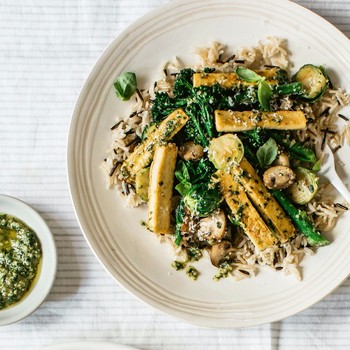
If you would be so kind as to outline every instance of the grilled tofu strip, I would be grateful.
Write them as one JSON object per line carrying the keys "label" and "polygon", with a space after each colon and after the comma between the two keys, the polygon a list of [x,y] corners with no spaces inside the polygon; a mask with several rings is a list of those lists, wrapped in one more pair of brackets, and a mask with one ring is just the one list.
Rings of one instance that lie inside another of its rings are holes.
{"label": "grilled tofu strip", "polygon": [[257,127],[268,129],[285,130],[291,130],[304,129],[306,126],[306,117],[302,111],[289,111],[283,110],[271,112],[247,111],[215,110],[215,124],[218,132],[238,132],[252,130]]}
{"label": "grilled tofu strip", "polygon": [[158,234],[170,233],[170,224],[171,202],[175,168],[178,150],[175,144],[170,143],[168,145],[157,147],[151,167],[150,171],[150,175],[148,211],[148,228],[152,231]]}
{"label": "grilled tofu strip", "polygon": [[[203,73],[194,73],[193,78],[193,87],[206,86],[211,86],[217,83],[222,87],[228,89],[240,84],[247,86],[253,86],[257,84],[256,82],[249,82],[241,80],[237,74],[233,72],[227,73],[207,73],[201,72]],[[277,75],[277,69],[273,68],[273,69],[258,71],[256,73],[266,78],[266,82],[271,85],[275,85],[279,82],[273,78]]]}
{"label": "grilled tofu strip", "polygon": [[277,240],[250,201],[242,185],[235,180],[232,174],[221,171],[216,172],[216,173],[220,181],[220,187],[227,204],[245,232],[250,238],[253,243],[259,250],[263,250],[275,244]]}
{"label": "grilled tofu strip", "polygon": [[244,158],[243,158],[239,166],[235,166],[231,168],[231,172],[234,176],[236,180],[242,184],[249,198],[258,210],[265,220],[265,222],[270,223],[274,226],[277,238],[282,242],[284,242],[295,235],[295,229],[289,218],[265,186],[263,182],[251,164]]}
{"label": "grilled tofu strip", "polygon": [[178,109],[173,112],[165,119],[153,130],[145,141],[138,145],[130,156],[123,162],[121,169],[121,173],[124,179],[129,182],[134,181],[136,174],[142,169],[148,166],[151,162],[153,158],[156,147],[171,140],[181,129],[185,125],[189,118],[187,114],[182,109]]}

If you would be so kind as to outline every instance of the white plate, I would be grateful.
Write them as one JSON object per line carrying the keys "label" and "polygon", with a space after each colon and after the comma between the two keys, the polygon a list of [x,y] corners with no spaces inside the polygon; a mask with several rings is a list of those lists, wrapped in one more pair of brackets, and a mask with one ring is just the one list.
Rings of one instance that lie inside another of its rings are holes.
{"label": "white plate", "polygon": [[90,341],[83,341],[81,342],[75,342],[58,344],[45,347],[45,349],[50,350],[104,350],[137,350],[136,348],[124,345],[116,344],[108,342]]}
{"label": "white plate", "polygon": [[[139,224],[146,218],[145,208],[126,209],[115,192],[107,190],[104,176],[99,168],[111,141],[109,127],[114,124],[117,115],[125,116],[130,104],[121,102],[114,95],[113,80],[121,71],[132,71],[136,73],[141,87],[147,87],[160,76],[160,66],[176,55],[188,63],[194,62],[194,47],[204,46],[215,40],[222,42],[233,48],[253,45],[269,36],[286,38],[296,68],[306,63],[321,64],[328,68],[332,79],[345,87],[350,87],[350,44],[347,38],[322,18],[292,2],[267,0],[263,2],[259,0],[196,0],[172,2],[137,21],[119,36],[106,50],[93,69],[84,86],[77,102],[71,124],[68,146],[68,170],[71,193],[76,213],[83,231],[93,251],[113,277],[134,294],[155,307],[184,320],[201,325],[215,327],[236,327],[251,326],[278,320],[296,313],[315,303],[332,291],[347,277],[350,271],[350,218],[347,213],[340,219],[338,225],[328,236],[333,242],[327,247],[318,250],[316,255],[305,259],[303,263],[303,282],[298,282],[289,277],[263,269],[256,278],[239,282],[228,279],[216,283],[211,280],[216,271],[204,258],[197,264],[202,275],[195,283],[184,274],[173,271],[170,266],[173,259],[167,246],[159,244],[157,238]],[[350,151],[342,149],[342,155],[346,173],[350,174]]]}
{"label": "white plate", "polygon": [[57,258],[55,242],[49,228],[45,222],[35,210],[25,203],[15,198],[4,195],[0,195],[0,213],[6,213],[17,217],[34,230],[41,243],[42,251],[42,260],[39,267],[39,274],[34,281],[28,292],[21,301],[11,306],[0,311],[0,326],[6,325],[20,320],[27,316],[37,309],[42,303],[48,294],[52,286],[56,276],[57,264]]}

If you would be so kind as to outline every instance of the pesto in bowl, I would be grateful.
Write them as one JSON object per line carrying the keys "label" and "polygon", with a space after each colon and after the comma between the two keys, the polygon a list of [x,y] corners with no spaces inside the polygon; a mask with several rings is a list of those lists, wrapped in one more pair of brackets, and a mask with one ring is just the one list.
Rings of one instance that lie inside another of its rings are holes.
{"label": "pesto in bowl", "polygon": [[0,310],[6,308],[22,299],[30,288],[38,272],[40,262],[42,255],[41,244],[35,232],[31,228],[18,218],[1,212],[0,217]]}

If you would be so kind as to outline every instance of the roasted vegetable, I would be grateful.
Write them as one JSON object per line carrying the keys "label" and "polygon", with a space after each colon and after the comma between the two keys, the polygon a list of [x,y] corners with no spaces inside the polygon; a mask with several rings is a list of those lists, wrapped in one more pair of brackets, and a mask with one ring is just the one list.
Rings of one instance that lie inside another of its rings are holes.
{"label": "roasted vegetable", "polygon": [[296,178],[294,182],[288,189],[288,193],[289,197],[295,204],[304,205],[311,201],[315,195],[318,189],[318,178],[316,174],[305,168],[299,167],[295,170]]}
{"label": "roasted vegetable", "polygon": [[[271,192],[281,206],[284,210],[289,216],[295,225],[306,238],[308,242],[311,246],[321,246],[328,245],[330,242],[324,237],[321,234],[314,226],[310,219],[308,218],[307,213],[303,210],[296,208],[284,192],[280,190],[272,190]],[[259,169],[259,165],[256,156],[249,146],[246,146],[245,151],[246,151],[246,155],[249,159],[251,163]]]}
{"label": "roasted vegetable", "polygon": [[291,186],[295,178],[295,175],[292,169],[286,166],[285,166],[277,165],[279,166],[274,166],[269,168],[264,172],[263,177],[265,186],[270,189],[285,189]]}
{"label": "roasted vegetable", "polygon": [[188,141],[181,145],[179,149],[179,153],[180,157],[187,161],[191,160],[192,161],[196,161],[202,158],[204,151],[203,147],[200,145],[195,144],[194,142]]}
{"label": "roasted vegetable", "polygon": [[198,183],[200,184],[193,185],[189,192],[185,195],[184,199],[184,203],[186,207],[190,210],[193,215],[197,215],[201,217],[207,216],[211,213],[218,208],[222,200],[222,197],[218,185],[213,183]]}
{"label": "roasted vegetable", "polygon": [[157,92],[151,108],[152,120],[152,124],[158,124],[170,114],[174,111],[179,108],[185,108],[187,104],[187,99],[178,99],[172,98],[165,92]]}
{"label": "roasted vegetable", "polygon": [[221,210],[212,214],[199,220],[197,236],[199,237],[201,241],[206,241],[211,243],[215,241],[219,241],[224,238],[226,229],[226,216],[225,211]]}
{"label": "roasted vegetable", "polygon": [[278,95],[298,95],[302,94],[303,90],[303,86],[302,83],[298,82],[293,82],[295,83],[292,83],[281,85],[274,86],[272,90],[274,91],[272,92]]}
{"label": "roasted vegetable", "polygon": [[324,246],[330,243],[315,227],[308,217],[307,213],[303,210],[296,208],[291,202],[288,198],[286,194],[280,190],[273,190],[272,193],[284,210],[288,213],[295,225],[306,238],[308,242],[311,246]]}
{"label": "roasted vegetable", "polygon": [[211,140],[208,151],[209,160],[213,163],[216,168],[220,170],[224,170],[229,168],[233,165],[239,164],[243,157],[244,153],[244,148],[242,143],[240,139],[236,135],[232,134],[227,134]]}
{"label": "roasted vegetable", "polygon": [[233,248],[231,243],[227,241],[223,241],[212,245],[212,246],[209,253],[211,261],[214,266],[219,267],[222,262],[226,261],[230,261],[234,255],[235,249],[236,248]]}
{"label": "roasted vegetable", "polygon": [[301,98],[309,102],[314,102],[318,100],[323,94],[329,86],[329,79],[325,70],[323,66],[317,66],[310,64],[306,64],[300,68],[298,72],[292,77],[293,81],[300,82],[303,86],[303,93],[301,94]]}
{"label": "roasted vegetable", "polygon": [[312,163],[316,162],[316,156],[314,151],[310,148],[306,147],[300,143],[296,142],[295,140],[291,140],[290,135],[278,132],[271,132],[271,137],[276,140],[276,142],[284,147],[290,154],[292,158],[303,161],[303,162]]}

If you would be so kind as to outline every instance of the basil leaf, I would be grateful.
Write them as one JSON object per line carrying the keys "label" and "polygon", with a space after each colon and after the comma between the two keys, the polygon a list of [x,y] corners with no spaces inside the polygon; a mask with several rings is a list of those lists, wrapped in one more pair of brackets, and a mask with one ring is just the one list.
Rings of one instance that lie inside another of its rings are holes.
{"label": "basil leaf", "polygon": [[125,72],[123,73],[117,77],[114,83],[115,91],[118,98],[124,101],[126,101],[130,99],[130,98],[135,92],[137,88],[137,82],[135,73],[129,72]]}
{"label": "basil leaf", "polygon": [[241,79],[248,82],[260,82],[263,78],[255,72],[254,71],[247,68],[242,67],[238,67],[236,70],[236,73],[239,77]]}
{"label": "basil leaf", "polygon": [[278,151],[278,147],[274,139],[270,138],[269,138],[267,142],[262,145],[258,150],[256,154],[261,167],[264,168],[272,164],[272,162],[276,159]]}
{"label": "basil leaf", "polygon": [[179,182],[180,183],[175,186],[175,189],[182,195],[186,195],[189,191],[191,188],[190,177],[189,172],[186,165],[184,161],[180,160],[179,160],[177,164],[175,172],[175,176]]}
{"label": "basil leaf", "polygon": [[181,182],[175,186],[175,189],[183,196],[185,196],[190,190],[192,186],[191,183],[187,182],[188,181],[183,181]]}
{"label": "basil leaf", "polygon": [[270,106],[270,102],[272,95],[272,91],[270,86],[265,80],[261,80],[258,84],[258,98],[261,108],[266,111],[270,111],[271,110]]}
{"label": "basil leaf", "polygon": [[190,177],[189,172],[186,165],[184,161],[180,160],[179,160],[176,166],[175,175],[177,179],[179,182],[186,181],[190,181]]}

